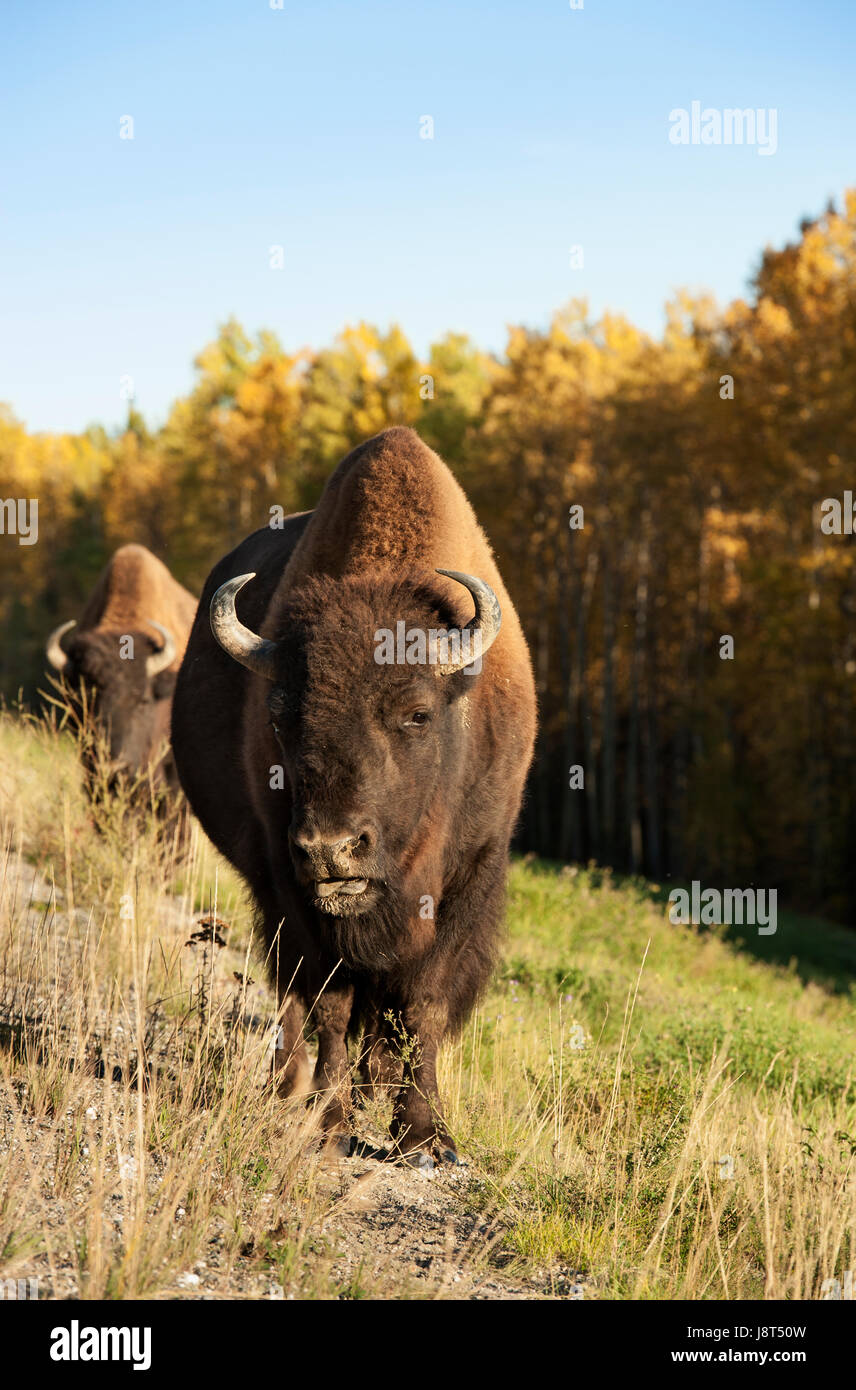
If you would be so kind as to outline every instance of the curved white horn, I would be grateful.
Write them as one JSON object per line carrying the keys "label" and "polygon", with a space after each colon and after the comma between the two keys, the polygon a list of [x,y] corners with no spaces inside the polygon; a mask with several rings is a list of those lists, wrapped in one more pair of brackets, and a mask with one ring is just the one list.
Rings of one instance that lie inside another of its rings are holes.
{"label": "curved white horn", "polygon": [[160,650],[148,656],[146,660],[146,673],[149,678],[153,678],[172,664],[176,655],[176,644],[174,638],[169,630],[154,620],[148,619],[148,625],[158,631],[163,639],[163,645]]}
{"label": "curved white horn", "polygon": [[251,671],[269,680],[275,680],[275,664],[274,659],[279,644],[261,637],[243,624],[237,617],[235,605],[236,595],[243,586],[255,577],[255,571],[232,579],[220,586],[213,596],[210,604],[209,615],[212,632],[218,642],[227,654]]}
{"label": "curved white horn", "polygon": [[[461,653],[458,661],[442,664],[438,669],[442,675],[449,675],[470,665],[474,661],[473,651],[475,646],[476,656],[482,656],[487,652],[499,633],[502,617],[500,604],[494,592],[487,583],[477,577],[461,572],[438,569],[436,572],[463,585],[473,596],[476,612],[464,630],[474,635],[469,643],[461,643]],[[477,633],[481,641],[474,641]]]}
{"label": "curved white horn", "polygon": [[70,620],[58,626],[50,635],[46,644],[46,657],[54,669],[60,672],[66,667],[69,658],[61,645],[61,639],[65,633],[76,625],[76,620]]}

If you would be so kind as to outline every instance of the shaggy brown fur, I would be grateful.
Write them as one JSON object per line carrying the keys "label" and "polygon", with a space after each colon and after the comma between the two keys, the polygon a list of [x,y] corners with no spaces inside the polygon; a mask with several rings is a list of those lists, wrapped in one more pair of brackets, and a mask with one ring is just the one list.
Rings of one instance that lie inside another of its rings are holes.
{"label": "shaggy brown fur", "polygon": [[[101,572],[85,605],[75,630],[77,634],[91,630],[127,633],[146,629],[152,619],[169,629],[175,638],[177,650],[175,659],[167,669],[178,672],[198,605],[194,596],[174,579],[168,568],[147,548],[139,544],[127,544],[118,549]],[[155,649],[160,647],[162,640],[158,633],[148,628]]]}
{"label": "shaggy brown fur", "polygon": [[[277,1055],[285,1091],[325,1090],[327,1129],[344,1146],[351,1119],[346,1037],[363,1027],[364,1076],[396,1086],[392,1132],[400,1149],[424,1164],[455,1156],[436,1092],[436,1054],[441,1040],[463,1022],[490,975],[502,920],[507,854],[535,738],[535,695],[529,656],[519,621],[468,500],[444,464],[410,429],[394,428],[358,447],[334,472],[314,513],[289,518],[281,531],[258,531],[218,564],[206,584],[178,682],[173,713],[173,744],[181,782],[207,833],[248,879],[258,906],[284,1007],[283,1044]],[[478,674],[441,675],[436,666],[377,665],[375,635],[379,628],[461,628],[472,615],[472,601],[460,585],[435,573],[438,568],[461,570],[487,582],[500,600],[503,625]],[[273,681],[249,672],[222,651],[209,630],[208,605],[222,582],[252,570],[257,574],[236,601],[239,617],[249,628],[279,643]],[[320,1043],[314,1080],[310,1082],[302,1034],[308,1009]],[[323,897],[324,883],[349,879],[369,883],[366,891]],[[281,765],[285,785],[271,772]]]}
{"label": "shaggy brown fur", "polygon": [[[158,781],[176,782],[174,768],[168,748],[172,693],[196,610],[196,599],[174,579],[164,564],[142,545],[130,544],[118,549],[100,574],[75,627],[65,637],[62,644],[69,661],[63,675],[72,692],[84,682],[88,702],[108,743],[113,772],[137,774],[152,769]],[[146,673],[146,658],[162,649],[163,639],[150,622],[158,622],[172,634],[177,653],[168,667],[151,679]],[[134,637],[134,659],[120,657],[120,640],[130,635]],[[94,766],[87,766],[88,777],[93,780]]]}

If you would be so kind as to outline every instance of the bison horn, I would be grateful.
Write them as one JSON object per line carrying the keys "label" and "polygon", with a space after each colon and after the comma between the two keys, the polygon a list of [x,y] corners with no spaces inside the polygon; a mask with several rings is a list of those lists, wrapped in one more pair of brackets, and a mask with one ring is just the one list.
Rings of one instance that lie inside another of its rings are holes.
{"label": "bison horn", "polygon": [[238,591],[256,576],[254,572],[232,578],[217,589],[210,603],[209,616],[212,631],[216,639],[225,652],[248,669],[268,680],[275,680],[275,668],[274,657],[278,646],[276,642],[263,638],[241,623],[236,614],[235,601]]}
{"label": "bison horn", "polygon": [[500,629],[502,616],[499,601],[489,585],[477,577],[461,572],[438,569],[437,573],[449,578],[464,586],[472,595],[476,611],[474,616],[463,631],[479,636],[473,656],[473,642],[461,643],[460,657],[457,661],[440,665],[439,670],[442,675],[449,675],[471,664],[476,658],[485,654],[496,639]]}
{"label": "bison horn", "polygon": [[175,659],[176,653],[176,643],[170,631],[166,628],[153,620],[149,619],[147,624],[159,632],[163,639],[163,647],[146,658],[146,673],[150,680],[169,667]]}
{"label": "bison horn", "polygon": [[51,665],[60,673],[68,663],[68,656],[61,646],[61,639],[66,632],[76,625],[75,620],[70,620],[58,626],[51,634],[46,645],[46,656]]}

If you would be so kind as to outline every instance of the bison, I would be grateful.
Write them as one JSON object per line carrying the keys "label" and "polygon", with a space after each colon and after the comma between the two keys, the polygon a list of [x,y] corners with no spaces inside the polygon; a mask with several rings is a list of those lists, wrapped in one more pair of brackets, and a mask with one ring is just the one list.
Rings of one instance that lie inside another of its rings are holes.
{"label": "bison", "polygon": [[[362,1079],[394,1091],[391,1131],[397,1154],[420,1168],[458,1160],[438,1096],[436,1068],[439,1043],[462,1025],[492,973],[503,914],[509,846],[533,749],[537,705],[527,644],[489,546],[465,495],[443,462],[408,428],[390,428],[352,451],[332,474],[316,509],[253,533],[217,564],[206,582],[177,682],[172,725],[174,756],[185,795],[212,841],[245,877],[256,902],[283,1018],[273,1064],[281,1094],[320,1096],[327,1145],[345,1155],[354,1147],[348,1040],[362,1035]],[[317,1063],[311,1075],[304,1036],[307,1016],[318,1037]]]}
{"label": "bison", "polygon": [[[118,549],[102,571],[79,619],[65,622],[51,634],[45,649],[49,663],[64,677],[77,710],[83,698],[109,751],[110,785],[120,778],[146,774],[163,787],[177,783],[169,749],[170,712],[175,680],[196,610],[196,599],[174,579],[165,565],[143,546],[130,543]],[[90,792],[98,790],[98,751],[91,746],[85,750],[85,769]]]}

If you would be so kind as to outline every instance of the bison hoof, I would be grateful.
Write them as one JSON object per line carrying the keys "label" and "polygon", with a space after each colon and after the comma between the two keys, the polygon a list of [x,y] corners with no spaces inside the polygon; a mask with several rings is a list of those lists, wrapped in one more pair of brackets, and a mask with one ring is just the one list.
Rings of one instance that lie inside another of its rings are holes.
{"label": "bison hoof", "polygon": [[461,1161],[458,1155],[452,1147],[447,1147],[442,1150],[441,1157],[442,1162],[451,1165],[460,1165]]}
{"label": "bison hoof", "polygon": [[425,1172],[430,1172],[434,1170],[435,1166],[435,1162],[431,1155],[423,1151],[416,1151],[405,1155],[403,1161],[409,1166]]}
{"label": "bison hoof", "polygon": [[325,1157],[335,1160],[348,1158],[352,1156],[356,1148],[357,1141],[355,1136],[344,1134],[335,1134],[327,1137],[322,1141],[322,1146]]}

